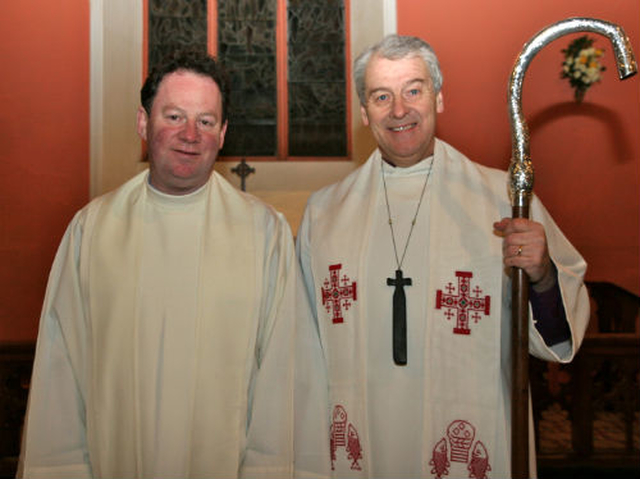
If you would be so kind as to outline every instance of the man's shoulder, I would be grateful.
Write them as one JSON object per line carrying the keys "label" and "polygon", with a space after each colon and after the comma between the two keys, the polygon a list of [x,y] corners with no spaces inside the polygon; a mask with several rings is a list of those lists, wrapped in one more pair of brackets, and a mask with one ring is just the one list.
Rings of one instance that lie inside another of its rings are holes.
{"label": "man's shoulder", "polygon": [[143,184],[147,181],[148,171],[144,170],[126,181],[126,182],[92,199],[84,208],[94,208],[99,205],[120,199],[128,195],[137,189],[145,185]]}
{"label": "man's shoulder", "polygon": [[92,199],[81,208],[77,210],[68,225],[68,229],[76,234],[78,238],[84,237],[86,228],[91,229],[100,213],[106,211],[105,207],[118,201],[122,202],[123,198],[129,195],[124,194],[130,192],[132,188],[141,183],[146,176],[146,171],[133,177],[123,184],[110,191],[104,193]]}
{"label": "man's shoulder", "polygon": [[459,150],[439,138],[436,144],[438,144],[443,156],[453,170],[459,170],[460,174],[471,175],[477,175],[479,179],[492,183],[497,183],[502,184],[506,180],[507,172],[501,169],[485,165],[475,160],[471,159]]}
{"label": "man's shoulder", "polygon": [[244,201],[248,209],[253,212],[254,217],[260,218],[263,222],[268,223],[277,224],[286,221],[283,214],[279,212],[276,208],[257,197],[249,193],[237,191],[242,201]]}
{"label": "man's shoulder", "polygon": [[363,185],[366,181],[372,165],[370,164],[375,160],[375,156],[378,154],[376,149],[365,163],[354,169],[350,174],[338,181],[328,185],[316,191],[310,195],[308,202],[308,206],[320,206],[334,204],[339,204],[344,201],[345,196],[355,192],[364,193],[370,193]]}
{"label": "man's shoulder", "polygon": [[212,179],[215,184],[211,186],[220,188],[220,194],[225,197],[229,206],[234,205],[226,211],[235,218],[233,221],[242,222],[251,222],[260,230],[268,232],[273,232],[279,230],[286,231],[290,231],[289,225],[284,215],[271,205],[259,198],[249,193],[240,190],[227,181],[223,176],[214,171]]}
{"label": "man's shoulder", "polygon": [[261,199],[247,192],[241,190],[232,185],[224,176],[214,171],[213,174],[212,179],[219,188],[221,188],[221,194],[229,198],[233,198],[233,201],[243,205],[246,208],[256,214],[260,214],[269,217],[276,217],[280,215],[275,208]]}

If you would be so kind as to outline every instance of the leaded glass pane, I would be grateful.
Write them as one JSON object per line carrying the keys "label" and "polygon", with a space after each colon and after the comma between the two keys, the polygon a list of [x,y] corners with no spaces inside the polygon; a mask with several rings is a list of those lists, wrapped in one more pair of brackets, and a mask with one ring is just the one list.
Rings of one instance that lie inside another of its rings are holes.
{"label": "leaded glass pane", "polygon": [[346,121],[345,37],[344,0],[289,0],[288,5],[289,135],[289,155],[294,156],[347,156]]}
{"label": "leaded glass pane", "polygon": [[231,78],[232,91],[230,105],[229,123],[222,155],[235,156],[275,156],[277,152],[277,104],[276,63],[276,0],[218,0],[218,57],[225,66]]}
{"label": "leaded glass pane", "polygon": [[207,0],[148,0],[148,66],[150,70],[163,58],[177,50],[185,49],[207,51]]}

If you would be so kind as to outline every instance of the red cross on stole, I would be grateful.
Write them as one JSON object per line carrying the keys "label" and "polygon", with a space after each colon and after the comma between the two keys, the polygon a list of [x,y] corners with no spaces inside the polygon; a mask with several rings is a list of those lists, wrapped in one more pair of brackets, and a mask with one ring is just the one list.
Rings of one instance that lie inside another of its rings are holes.
{"label": "red cross on stole", "polygon": [[474,313],[472,317],[476,323],[481,319],[479,312],[489,315],[490,311],[490,296],[480,297],[482,290],[477,286],[473,291],[474,297],[471,296],[471,279],[474,275],[470,272],[457,271],[455,274],[458,279],[458,294],[454,294],[455,288],[451,282],[446,286],[447,292],[445,293],[441,290],[437,290],[436,297],[436,309],[446,308],[445,316],[450,319],[457,314],[457,318],[456,325],[452,331],[456,334],[470,335],[470,329],[469,324],[470,313]]}
{"label": "red cross on stole", "polygon": [[329,265],[330,278],[324,280],[324,287],[321,288],[322,296],[322,303],[328,312],[333,311],[333,324],[345,322],[342,315],[342,307],[348,310],[351,305],[351,300],[356,301],[357,297],[356,281],[349,284],[350,280],[345,274],[340,281],[340,276],[341,264]]}

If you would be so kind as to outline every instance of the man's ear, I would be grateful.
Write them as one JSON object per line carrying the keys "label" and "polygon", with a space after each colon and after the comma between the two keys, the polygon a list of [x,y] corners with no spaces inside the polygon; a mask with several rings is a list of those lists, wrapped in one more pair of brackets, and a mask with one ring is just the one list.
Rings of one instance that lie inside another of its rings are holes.
{"label": "man's ear", "polygon": [[218,149],[221,150],[223,147],[227,129],[228,125],[228,121],[225,121],[221,128],[220,132]]}
{"label": "man's ear", "polygon": [[147,142],[147,132],[148,116],[146,111],[141,105],[137,111],[137,132],[141,139]]}
{"label": "man's ear", "polygon": [[444,104],[442,91],[439,91],[436,97],[436,109],[437,113],[442,113],[444,110]]}
{"label": "man's ear", "polygon": [[362,104],[360,107],[361,117],[362,121],[365,126],[369,126],[369,120],[368,115],[366,109]]}

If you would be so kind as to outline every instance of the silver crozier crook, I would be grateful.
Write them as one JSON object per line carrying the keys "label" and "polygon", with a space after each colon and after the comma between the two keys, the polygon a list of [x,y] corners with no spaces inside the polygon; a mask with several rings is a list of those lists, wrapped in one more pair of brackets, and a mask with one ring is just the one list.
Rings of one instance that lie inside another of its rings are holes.
{"label": "silver crozier crook", "polygon": [[[522,112],[521,97],[522,86],[526,70],[531,60],[545,45],[566,34],[583,31],[598,33],[608,37],[612,44],[616,59],[620,80],[637,73],[637,66],[628,38],[621,27],[605,21],[588,18],[571,18],[553,24],[539,32],[524,46],[517,58],[510,78],[508,98],[512,135],[512,161],[509,169],[510,177],[510,191],[514,218],[529,218],[529,203],[533,186],[533,169],[529,152],[529,131]],[[513,273],[512,294],[512,402],[511,406],[512,446],[511,460],[512,477],[518,479],[529,478],[528,412],[529,407],[528,354],[528,278],[522,269],[516,268]]]}

